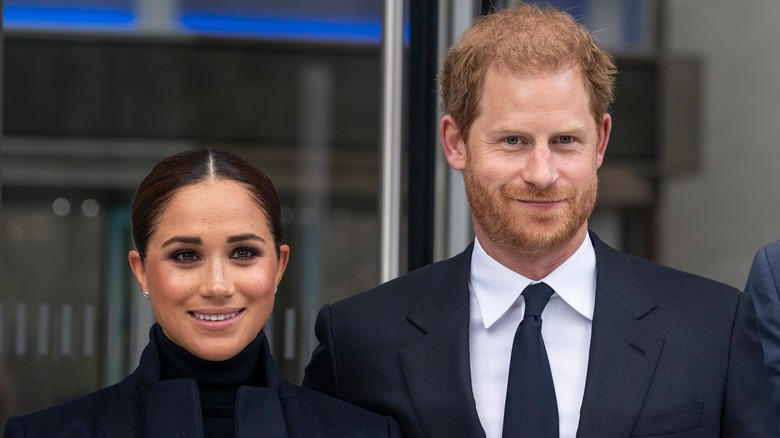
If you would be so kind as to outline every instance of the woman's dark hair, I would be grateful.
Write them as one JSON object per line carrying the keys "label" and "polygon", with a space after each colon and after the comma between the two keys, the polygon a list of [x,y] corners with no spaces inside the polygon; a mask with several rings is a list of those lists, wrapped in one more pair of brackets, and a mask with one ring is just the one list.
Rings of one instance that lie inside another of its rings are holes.
{"label": "woman's dark hair", "polygon": [[240,157],[232,153],[215,149],[201,149],[181,152],[166,158],[156,165],[140,184],[132,206],[132,231],[136,249],[144,261],[150,237],[153,233],[164,210],[172,197],[182,188],[208,180],[229,180],[243,184],[251,194],[265,215],[274,240],[274,246],[279,257],[282,237],[280,202],[276,191],[270,179],[261,171]]}

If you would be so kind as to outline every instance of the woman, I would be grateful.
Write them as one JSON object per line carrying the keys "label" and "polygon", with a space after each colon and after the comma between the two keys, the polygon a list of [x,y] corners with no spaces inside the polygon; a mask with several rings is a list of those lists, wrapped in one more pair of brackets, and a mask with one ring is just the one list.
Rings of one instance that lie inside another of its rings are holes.
{"label": "woman", "polygon": [[149,299],[157,322],[150,330],[150,341],[143,352],[137,369],[120,383],[63,404],[7,420],[5,436],[214,437],[236,436],[311,437],[325,436],[368,437],[400,436],[394,421],[285,381],[276,371],[262,328],[272,311],[276,289],[281,280],[289,258],[289,246],[281,244],[282,234],[279,199],[269,178],[237,156],[216,149],[181,152],[160,162],[140,184],[132,209],[132,228],[136,249],[129,252],[129,263],[145,297]]}

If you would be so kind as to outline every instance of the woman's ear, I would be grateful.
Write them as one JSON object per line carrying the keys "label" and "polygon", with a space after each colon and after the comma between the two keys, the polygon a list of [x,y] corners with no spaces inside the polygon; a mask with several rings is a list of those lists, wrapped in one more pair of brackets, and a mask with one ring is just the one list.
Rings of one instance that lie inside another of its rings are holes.
{"label": "woman's ear", "polygon": [[282,279],[287,266],[289,261],[290,249],[288,245],[280,245],[278,263],[277,270],[274,284],[278,286]]}
{"label": "woman's ear", "polygon": [[140,253],[136,250],[131,250],[128,255],[128,260],[131,268],[142,291],[148,291],[146,280],[145,271],[142,259]]}

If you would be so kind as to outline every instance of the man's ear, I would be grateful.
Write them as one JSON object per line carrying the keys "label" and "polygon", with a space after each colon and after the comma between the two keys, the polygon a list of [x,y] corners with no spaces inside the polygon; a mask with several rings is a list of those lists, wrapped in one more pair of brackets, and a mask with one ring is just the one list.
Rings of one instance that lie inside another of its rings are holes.
{"label": "man's ear", "polygon": [[611,131],[611,117],[609,113],[605,113],[603,117],[601,125],[599,128],[599,140],[597,152],[597,168],[599,168],[603,162],[609,139]]}
{"label": "man's ear", "polygon": [[466,145],[460,130],[454,120],[450,115],[445,115],[440,122],[440,134],[442,146],[445,156],[450,166],[456,170],[464,170],[466,162]]}

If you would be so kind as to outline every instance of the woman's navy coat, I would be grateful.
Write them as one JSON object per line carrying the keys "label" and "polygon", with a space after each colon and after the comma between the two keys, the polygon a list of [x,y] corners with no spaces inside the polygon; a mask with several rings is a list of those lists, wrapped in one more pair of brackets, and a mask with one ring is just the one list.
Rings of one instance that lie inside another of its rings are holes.
{"label": "woman's navy coat", "polygon": [[[157,345],[153,338],[142,353],[139,365],[134,372],[119,383],[68,402],[21,416],[13,416],[6,423],[4,437],[203,437],[201,411],[196,381],[192,379],[177,379],[160,381],[160,366]],[[288,382],[277,373],[267,342],[263,342],[262,357],[266,364],[268,387],[242,386],[238,391],[235,414],[237,437],[401,437],[395,421]]]}

